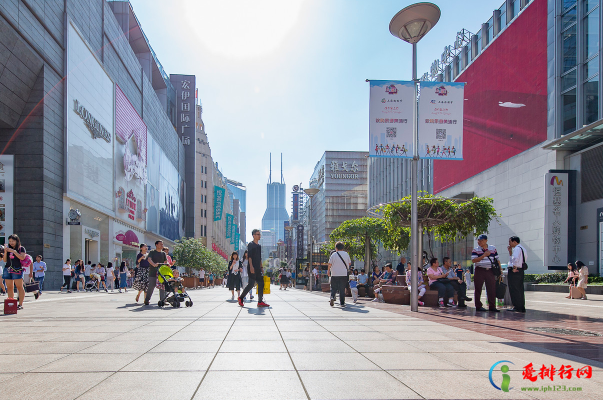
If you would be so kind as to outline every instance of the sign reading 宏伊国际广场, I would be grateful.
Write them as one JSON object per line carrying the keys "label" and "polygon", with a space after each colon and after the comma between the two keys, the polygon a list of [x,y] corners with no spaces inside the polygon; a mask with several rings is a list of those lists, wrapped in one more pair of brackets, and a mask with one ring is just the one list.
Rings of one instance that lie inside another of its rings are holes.
{"label": "sign reading \u5b8f\u4f0a\u56fd\u9645\u5e7f\u573a", "polygon": [[450,160],[462,160],[463,136],[464,82],[431,82],[421,81],[420,86],[419,110],[418,121],[419,151],[419,158]]}
{"label": "sign reading \u5b8f\u4f0a\u56fd\u9645\u5e7f\u573a", "polygon": [[550,269],[565,269],[568,262],[568,211],[569,175],[566,173],[545,173],[545,221],[544,244],[544,266]]}
{"label": "sign reading \u5b8f\u4f0a\u56fd\u9645\u5e7f\u573a", "polygon": [[413,112],[414,82],[372,80],[370,84],[370,99],[369,114],[370,118],[369,129],[370,141],[369,156],[374,157],[392,157],[413,158]]}

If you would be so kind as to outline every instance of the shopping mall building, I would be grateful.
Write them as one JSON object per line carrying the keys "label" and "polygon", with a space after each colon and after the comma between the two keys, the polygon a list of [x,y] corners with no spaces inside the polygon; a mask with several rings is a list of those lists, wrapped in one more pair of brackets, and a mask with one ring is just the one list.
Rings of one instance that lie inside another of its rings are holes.
{"label": "shopping mall building", "polygon": [[[500,218],[489,225],[489,242],[498,248],[505,263],[508,259],[506,248],[510,235],[518,235],[528,251],[530,273],[541,273],[565,269],[568,262],[580,259],[589,267],[591,274],[599,274],[603,265],[603,128],[600,76],[601,64],[601,7],[598,1],[568,0],[506,0],[479,29],[462,29],[437,58],[422,79],[465,82],[464,133],[464,161],[435,161],[421,170],[421,179],[434,194],[464,199],[475,196],[492,197]],[[369,168],[369,186],[375,195],[369,195],[369,206],[407,195],[404,173],[398,173],[403,193],[385,192],[378,182],[396,168]],[[473,236],[453,244],[438,245],[434,250],[436,256],[448,256],[469,266],[471,248],[476,245]]]}
{"label": "shopping mall building", "polygon": [[194,235],[194,220],[191,206],[194,202],[195,162],[186,162],[190,153],[194,158],[196,101],[194,75],[166,75],[142,30],[129,2],[96,0],[78,1],[56,2],[0,2],[0,137],[3,149],[0,158],[0,199],[0,241],[6,241],[7,235],[18,233],[29,254],[43,254],[49,268],[46,286],[57,288],[61,282],[61,267],[66,258],[118,263],[126,259],[132,267],[140,243],[152,244],[159,239],[171,248],[179,237]]}

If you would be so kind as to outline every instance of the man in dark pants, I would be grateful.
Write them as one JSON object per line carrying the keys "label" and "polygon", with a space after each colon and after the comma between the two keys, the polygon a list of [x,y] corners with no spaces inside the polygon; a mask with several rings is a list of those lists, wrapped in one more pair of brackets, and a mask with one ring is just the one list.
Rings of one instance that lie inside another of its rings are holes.
{"label": "man in dark pants", "polygon": [[157,273],[159,266],[167,262],[167,257],[163,250],[163,242],[159,240],[155,242],[156,249],[150,252],[147,258],[150,265],[148,275],[148,281],[149,281],[145,299],[144,304],[149,306],[151,297],[157,283]]}
{"label": "man in dark pants", "polygon": [[466,283],[462,281],[462,278],[458,278],[456,270],[452,266],[452,260],[448,257],[443,257],[443,265],[444,271],[448,274],[447,278],[448,278],[457,295],[458,302],[457,306],[460,308],[467,308],[465,301],[471,301],[472,299],[467,297],[466,294],[467,287]]}
{"label": "man in dark pants", "polygon": [[331,291],[330,296],[330,305],[333,306],[337,292],[339,292],[340,302],[341,307],[345,307],[345,291],[348,281],[348,269],[351,264],[350,258],[347,252],[343,251],[344,247],[343,242],[336,242],[335,251],[332,253],[328,262],[328,269],[327,273],[330,278]]}
{"label": "man in dark pants", "polygon": [[520,238],[516,236],[509,237],[509,244],[508,249],[510,257],[510,260],[508,264],[508,288],[512,303],[514,307],[511,311],[521,312],[525,312],[524,279],[524,270],[527,269],[527,265],[526,250],[520,244]]}
{"label": "man in dark pants", "polygon": [[242,308],[244,305],[243,299],[252,289],[257,281],[258,307],[269,307],[269,305],[263,301],[263,294],[264,284],[261,257],[261,245],[258,244],[261,237],[261,233],[259,229],[255,229],[252,231],[253,241],[248,244],[248,277],[249,281],[248,284],[238,298],[238,303]]}
{"label": "man in dark pants", "polygon": [[[474,294],[476,311],[485,312],[483,311],[500,312],[496,307],[496,280],[492,271],[492,262],[498,262],[499,257],[495,247],[487,244],[487,236],[483,234],[478,236],[477,242],[478,246],[472,250],[472,261],[475,267],[474,278],[475,290]],[[489,309],[487,311],[483,306],[480,297],[485,282]]]}

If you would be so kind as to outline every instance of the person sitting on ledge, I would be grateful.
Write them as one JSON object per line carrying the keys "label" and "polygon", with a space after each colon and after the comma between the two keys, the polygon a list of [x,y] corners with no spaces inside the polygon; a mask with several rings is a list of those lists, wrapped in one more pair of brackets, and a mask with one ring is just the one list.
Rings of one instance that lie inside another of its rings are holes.
{"label": "person sitting on ledge", "polygon": [[[416,272],[418,273],[417,277],[418,297],[418,304],[422,306],[424,305],[424,302],[421,300],[426,291],[426,287],[424,283],[423,274],[420,269]],[[408,286],[408,290],[411,291],[411,263],[409,262],[407,263],[406,278],[406,285]]]}
{"label": "person sitting on ledge", "polygon": [[457,274],[456,270],[452,267],[452,263],[450,257],[443,257],[443,272],[447,273],[447,277],[451,286],[457,294],[458,300],[457,306],[460,308],[467,308],[465,301],[472,301],[472,299],[466,296],[467,285]]}
{"label": "person sitting on ledge", "polygon": [[[453,299],[454,293],[454,289],[447,278],[448,274],[443,272],[439,265],[438,259],[433,257],[430,261],[430,266],[427,270],[427,274],[429,281],[430,289],[438,291],[438,295],[439,307],[454,307]],[[445,303],[445,299],[449,299],[446,305]]]}
{"label": "person sitting on ledge", "polygon": [[391,263],[387,263],[384,267],[385,271],[380,278],[374,281],[374,289],[375,299],[372,301],[380,301],[380,297],[379,295],[381,291],[383,285],[392,284],[392,280],[394,279],[393,268]]}

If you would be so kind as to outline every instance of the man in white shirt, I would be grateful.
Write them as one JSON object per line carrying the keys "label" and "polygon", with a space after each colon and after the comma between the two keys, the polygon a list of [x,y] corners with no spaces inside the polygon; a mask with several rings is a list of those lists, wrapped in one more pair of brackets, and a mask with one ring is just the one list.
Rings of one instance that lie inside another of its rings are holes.
{"label": "man in white shirt", "polygon": [[319,273],[316,267],[314,267],[312,271],[313,279],[312,286],[311,290],[319,284]]}
{"label": "man in white shirt", "polygon": [[[478,246],[472,250],[472,261],[475,267],[474,272],[474,296],[476,311],[482,311],[500,312],[496,307],[496,280],[491,268],[493,262],[498,262],[499,257],[495,247],[487,243],[487,236],[484,234],[478,236],[477,242]],[[483,306],[480,297],[485,282],[489,309],[487,311]]]}
{"label": "man in white shirt", "polygon": [[520,244],[520,238],[516,236],[509,237],[509,244],[508,249],[510,257],[510,260],[508,264],[508,285],[511,301],[514,307],[511,311],[521,312],[525,313],[524,278],[524,272],[527,266],[526,250]]}
{"label": "man in white shirt", "polygon": [[334,305],[336,293],[339,292],[341,307],[345,307],[345,290],[347,285],[348,279],[347,275],[349,266],[351,265],[351,260],[347,252],[343,251],[344,247],[342,242],[337,242],[335,248],[337,249],[332,253],[328,263],[328,271],[327,273],[330,277],[331,294],[330,295],[330,306]]}
{"label": "man in white shirt", "polygon": [[203,268],[202,267],[199,271],[199,277],[200,285],[201,287],[205,286],[205,272]]}

